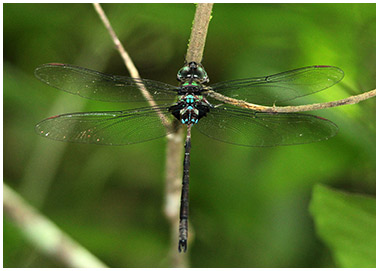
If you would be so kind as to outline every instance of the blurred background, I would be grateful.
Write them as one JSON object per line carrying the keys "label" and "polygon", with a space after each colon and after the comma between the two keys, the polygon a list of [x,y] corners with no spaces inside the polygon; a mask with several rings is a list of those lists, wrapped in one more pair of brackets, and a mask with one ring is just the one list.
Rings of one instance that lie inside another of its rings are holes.
{"label": "blurred background", "polygon": [[[86,100],[47,86],[36,79],[32,73],[38,65],[51,62],[68,63],[118,75],[129,75],[91,4],[4,4],[4,181],[62,229],[111,267],[169,267],[170,229],[163,213],[164,197],[165,139],[121,147],[73,144],[48,140],[38,136],[33,126],[42,119],[61,113],[123,109],[144,106],[140,104],[115,104]],[[346,191],[375,196],[375,98],[358,104],[312,112],[336,123],[340,127],[337,136],[327,141],[306,145],[268,148],[249,148],[225,144],[205,137],[194,129],[191,156],[190,216],[194,241],[189,249],[189,262],[191,267],[335,267],[330,252],[317,236],[308,209],[313,184],[321,183]],[[314,96],[312,102],[334,101],[374,89],[376,72],[375,40],[375,4],[215,4],[209,29],[203,62],[212,83],[227,80],[268,75],[310,65],[334,65],[345,71],[345,77],[341,83]],[[176,85],[176,72],[183,65],[195,9],[194,4],[103,4],[104,8],[117,34],[134,61],[142,77]],[[65,267],[59,262],[42,255],[24,239],[17,228],[5,216],[4,221],[4,267]]]}

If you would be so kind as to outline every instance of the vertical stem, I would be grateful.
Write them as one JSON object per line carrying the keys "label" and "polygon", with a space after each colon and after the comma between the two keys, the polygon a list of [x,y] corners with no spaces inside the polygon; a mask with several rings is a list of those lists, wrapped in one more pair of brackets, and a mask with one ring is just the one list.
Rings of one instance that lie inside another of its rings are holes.
{"label": "vertical stem", "polygon": [[180,203],[181,183],[182,173],[183,145],[182,139],[183,137],[183,129],[179,129],[178,132],[171,134],[167,136],[166,157],[166,183],[165,194],[166,196],[164,210],[165,214],[169,221],[170,225],[171,238],[169,254],[171,267],[181,268],[188,267],[188,258],[186,254],[178,254],[178,231]]}
{"label": "vertical stem", "polygon": [[196,5],[197,7],[194,19],[193,24],[190,40],[186,56],[186,61],[189,62],[193,61],[198,63],[202,62],[203,53],[205,45],[206,37],[209,24],[211,18],[211,14],[213,5],[212,3],[201,3]]}
{"label": "vertical stem", "polygon": [[[176,129],[174,133],[167,135],[168,140],[166,150],[166,200],[164,209],[166,216],[170,222],[171,226],[172,244],[170,249],[171,267],[188,267],[186,256],[178,257],[177,248],[177,230],[174,234],[174,228],[177,229],[178,219],[177,214],[179,210],[180,182],[181,174],[181,167],[180,162],[182,158],[182,154],[183,150],[182,145],[182,139],[183,129]],[[107,17],[99,4],[95,3],[94,7],[109,33],[128,70],[133,78],[139,78],[139,74],[129,55],[118,38]],[[151,106],[155,106],[150,96],[145,90],[143,85],[139,85],[143,94],[149,102]],[[168,130],[172,130],[167,121],[161,113],[157,111],[162,120],[162,122]],[[172,123],[172,128],[175,128],[175,123]]]}
{"label": "vertical stem", "polygon": [[[182,175],[180,160],[183,154],[182,139],[183,129],[179,129],[177,133],[169,134],[166,150],[166,192],[165,213],[171,225],[171,234],[172,238],[170,247],[171,267],[188,267],[188,253],[184,254],[178,253],[178,232],[177,232],[179,221],[178,212],[179,214],[179,200],[181,192],[181,173]],[[194,61],[200,63],[202,58],[210,16],[213,4],[202,3],[197,5],[189,44],[186,57],[186,61],[189,62]]]}

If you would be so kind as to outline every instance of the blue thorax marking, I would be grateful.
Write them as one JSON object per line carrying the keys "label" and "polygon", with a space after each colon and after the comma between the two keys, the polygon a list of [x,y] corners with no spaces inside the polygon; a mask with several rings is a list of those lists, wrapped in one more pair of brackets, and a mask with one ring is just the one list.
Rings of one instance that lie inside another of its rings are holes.
{"label": "blue thorax marking", "polygon": [[195,97],[192,95],[187,95],[186,98],[186,102],[189,103],[194,103],[194,101]]}

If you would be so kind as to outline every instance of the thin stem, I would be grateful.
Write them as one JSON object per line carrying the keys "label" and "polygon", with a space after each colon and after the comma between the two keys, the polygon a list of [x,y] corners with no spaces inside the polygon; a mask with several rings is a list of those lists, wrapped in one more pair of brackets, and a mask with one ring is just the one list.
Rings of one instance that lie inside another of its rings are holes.
{"label": "thin stem", "polygon": [[[178,253],[178,234],[179,216],[181,191],[182,177],[182,165],[181,160],[183,156],[183,137],[184,129],[180,129],[177,133],[169,134],[166,150],[166,194],[165,213],[170,223],[171,229],[170,261],[173,267],[188,267],[188,253]],[[193,61],[201,63],[205,43],[208,25],[210,20],[210,16],[213,4],[198,4],[196,10],[189,45],[187,50],[186,61],[189,62]],[[192,239],[193,233],[192,229],[188,240],[190,245]]]}
{"label": "thin stem", "polygon": [[184,129],[180,129],[177,133],[170,134],[168,137],[168,141],[166,147],[166,171],[165,194],[164,212],[170,224],[170,233],[171,237],[169,253],[171,266],[177,268],[183,268],[188,267],[188,254],[178,254],[178,233],[179,217],[182,174],[182,162],[184,150],[183,145],[183,135]]}
{"label": "thin stem", "polygon": [[131,77],[136,78],[140,78],[140,75],[131,58],[124,48],[117,36],[111,25],[100,4],[98,3],[93,3],[94,7],[111,37],[118,51],[123,59],[126,66],[130,73]]}
{"label": "thin stem", "polygon": [[[102,8],[99,3],[93,3],[94,7],[99,16],[110,35],[114,44],[115,44],[116,48],[120,54],[120,55],[124,61],[124,63],[130,74],[132,78],[136,78],[140,79],[140,75],[131,58],[127,52],[118,38]],[[156,102],[155,102],[150,94],[144,85],[136,82],[141,92],[148,102],[150,106],[155,107],[157,106]],[[166,117],[159,109],[155,109],[163,124],[169,132],[170,129],[170,121]]]}
{"label": "thin stem", "polygon": [[252,104],[242,100],[239,100],[224,96],[220,94],[213,91],[209,91],[209,95],[214,98],[225,103],[244,108],[250,109],[255,111],[271,113],[285,113],[298,112],[311,111],[329,108],[345,105],[351,104],[355,104],[373,97],[376,96],[376,89],[357,95],[353,96],[340,100],[330,102],[305,105],[295,106],[275,106],[275,105],[271,107]]}
{"label": "thin stem", "polygon": [[[178,254],[178,230],[179,219],[178,215],[180,206],[179,203],[179,199],[181,195],[181,184],[182,178],[180,170],[180,163],[177,161],[173,161],[178,171],[171,175],[167,174],[166,191],[167,191],[165,212],[171,224],[171,226],[173,239],[171,243],[171,260],[174,266],[179,267],[183,267],[188,264],[183,265],[188,261],[188,254]],[[198,4],[196,10],[189,45],[187,50],[186,61],[189,62],[194,61],[199,63],[201,62],[206,39],[206,36],[213,4]],[[182,140],[183,134],[183,129],[181,129],[180,139],[178,136],[170,142],[168,142],[167,149],[167,156],[173,148],[180,149],[180,155],[176,152],[176,159],[181,159],[183,152]],[[191,233],[189,240],[189,245],[191,241],[193,233]],[[167,163],[170,159],[168,156]],[[171,165],[167,165],[167,167],[171,167]],[[174,204],[171,202],[175,201]]]}
{"label": "thin stem", "polygon": [[42,253],[55,259],[59,259],[65,266],[73,268],[103,268],[108,267],[87,250],[65,233],[61,229],[31,206],[27,203],[14,191],[10,187],[4,183],[3,186],[3,209],[7,219],[11,219],[14,224],[18,226],[25,237],[28,240]]}
{"label": "thin stem", "polygon": [[213,4],[211,3],[201,3],[196,5],[197,7],[193,23],[191,35],[189,44],[186,56],[186,61],[189,62],[193,61],[201,64],[208,28],[211,17],[211,15]]}
{"label": "thin stem", "polygon": [[[181,161],[183,152],[182,143],[183,129],[175,129],[175,122],[170,124],[169,122],[161,112],[157,112],[166,128],[171,131],[174,130],[175,132],[167,135],[166,158],[166,198],[164,208],[164,212],[170,223],[171,227],[172,243],[175,243],[175,247],[170,246],[171,267],[188,267],[188,258],[185,256],[178,256],[177,249],[177,230],[179,221],[178,217],[180,200],[181,168]],[[116,47],[124,61],[124,62],[132,77],[136,78],[140,78],[139,74],[132,61],[111,26],[104,12],[99,4],[94,4],[95,8],[108,31]],[[140,90],[148,101],[152,100],[149,93],[144,88]],[[155,102],[149,104],[155,107]]]}

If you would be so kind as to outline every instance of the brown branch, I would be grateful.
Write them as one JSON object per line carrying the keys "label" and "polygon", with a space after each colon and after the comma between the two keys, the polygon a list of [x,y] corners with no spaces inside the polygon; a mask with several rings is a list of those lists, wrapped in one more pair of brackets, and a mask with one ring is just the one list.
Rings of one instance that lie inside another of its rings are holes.
{"label": "brown branch", "polygon": [[59,259],[65,266],[72,268],[103,268],[108,267],[87,250],[65,233],[56,225],[40,213],[26,202],[14,191],[10,187],[4,183],[3,186],[3,207],[5,218],[11,220],[21,231],[24,236],[28,240],[42,253],[55,259]]}
{"label": "brown branch", "polygon": [[[164,125],[168,131],[175,131],[175,132],[167,135],[166,160],[166,199],[164,207],[164,213],[170,222],[171,228],[172,239],[171,243],[176,245],[174,246],[170,246],[171,267],[187,267],[187,256],[177,256],[178,226],[178,219],[180,199],[181,171],[181,164],[183,153],[183,145],[182,141],[183,135],[183,129],[174,129],[175,122],[170,123],[160,111],[157,112],[160,116]],[[132,61],[111,26],[104,12],[99,4],[94,4],[95,8],[108,31],[128,70],[133,78],[140,78],[139,74]],[[143,94],[148,101],[152,101],[151,95],[146,90],[143,85],[141,90]],[[154,100],[150,105],[155,106]]]}
{"label": "brown branch", "polygon": [[170,224],[170,236],[171,236],[169,252],[169,256],[171,267],[180,268],[188,267],[188,253],[178,253],[179,221],[180,202],[182,178],[182,168],[184,151],[183,142],[183,134],[184,130],[183,127],[177,132],[169,135],[166,147],[166,160],[165,193],[164,213]]}
{"label": "brown branch", "polygon": [[211,90],[209,91],[209,95],[214,98],[225,103],[244,108],[260,112],[275,113],[285,113],[298,112],[311,111],[329,108],[345,105],[351,104],[355,104],[373,97],[376,96],[376,89],[357,95],[348,97],[348,98],[336,101],[329,102],[323,103],[319,103],[306,105],[294,106],[272,106],[272,107],[253,104],[242,100],[239,100],[224,96],[218,93]]}
{"label": "brown branch", "polygon": [[[171,225],[171,233],[170,258],[173,267],[188,267],[188,253],[178,253],[178,236],[179,216],[182,174],[183,144],[183,129],[180,129],[177,133],[171,134],[166,149],[166,194],[165,213]],[[210,16],[213,4],[198,4],[196,10],[189,45],[187,51],[186,59],[187,63],[193,61],[200,63],[202,58]],[[193,239],[193,230],[190,228],[189,245]]]}
{"label": "brown branch", "polygon": [[212,3],[202,3],[197,5],[197,7],[193,23],[191,35],[189,44],[186,56],[186,61],[189,62],[193,61],[198,63],[202,63],[202,58],[205,45],[206,37],[209,23],[211,18],[211,14],[213,5]]}
{"label": "brown branch", "polygon": [[[124,63],[130,74],[132,78],[140,79],[140,75],[131,58],[127,52],[118,38],[110,23],[101,6],[99,3],[93,3],[94,7],[99,16],[110,35],[114,44],[115,44],[117,50],[121,56],[124,61]],[[141,83],[136,82],[142,94],[148,102],[150,106],[155,108],[157,105],[153,99],[151,95],[147,90],[145,86]],[[167,118],[159,109],[155,109],[162,122],[165,127],[169,132],[171,128],[170,126],[170,122]]]}
{"label": "brown branch", "polygon": [[109,21],[102,8],[99,3],[93,3],[94,7],[111,37],[114,44],[115,44],[116,48],[120,54],[123,59],[126,66],[130,73],[131,77],[136,78],[140,78],[140,75],[128,53],[126,51],[118,38]]}

